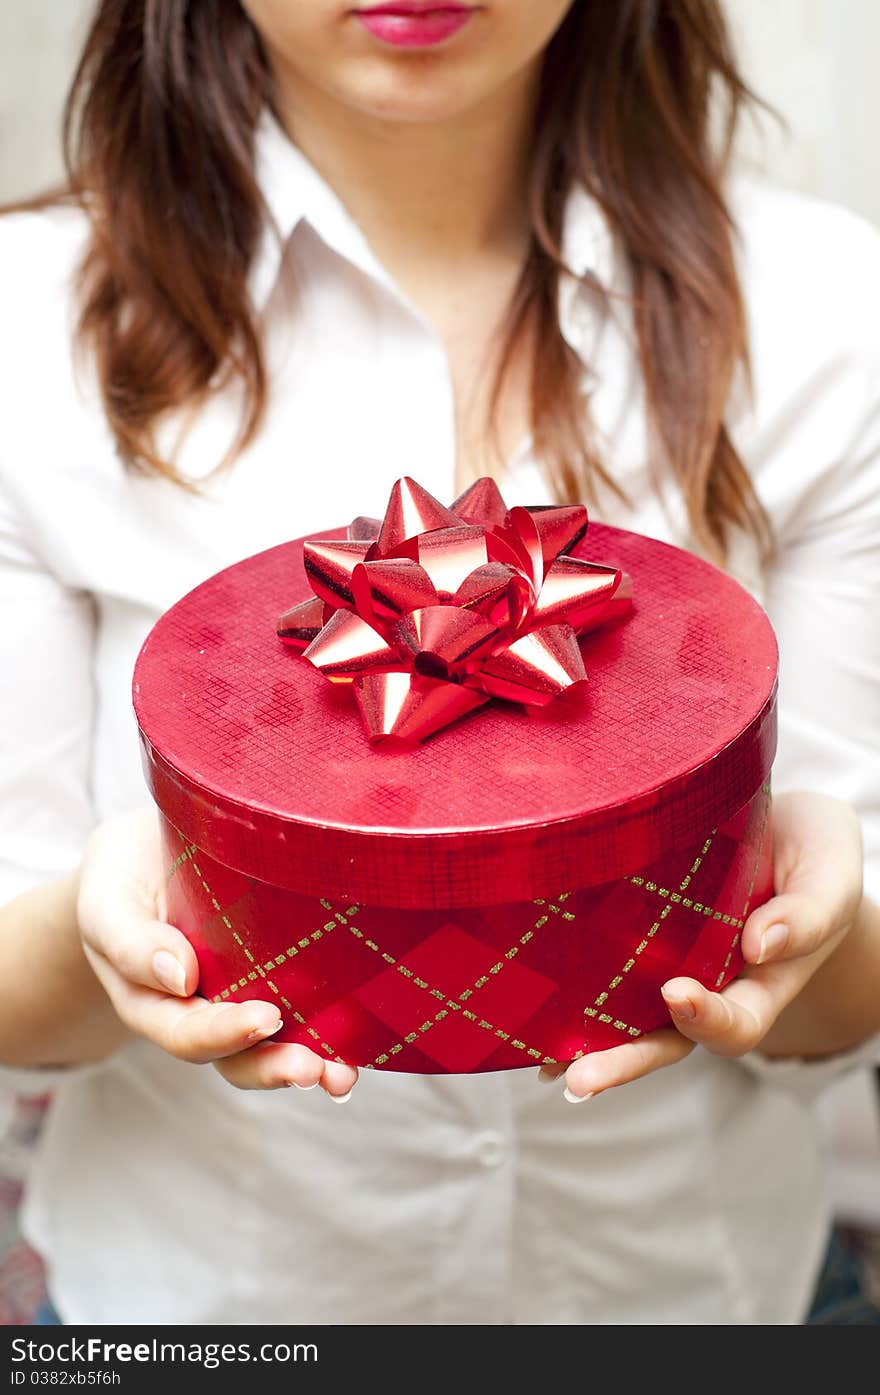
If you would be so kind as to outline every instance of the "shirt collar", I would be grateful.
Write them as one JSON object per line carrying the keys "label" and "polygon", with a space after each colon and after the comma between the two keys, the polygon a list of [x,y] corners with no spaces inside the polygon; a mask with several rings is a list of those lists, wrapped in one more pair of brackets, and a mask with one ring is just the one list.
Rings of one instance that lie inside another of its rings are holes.
{"label": "shirt collar", "polygon": [[299,224],[306,221],[324,243],[375,280],[392,287],[391,278],[376,258],[363,234],[338,196],[284,131],[274,116],[266,109],[261,119],[256,136],[256,177],[269,215],[250,275],[251,300],[258,312],[264,309],[278,279],[287,243]]}
{"label": "shirt collar", "polygon": [[[259,311],[264,309],[278,279],[286,245],[298,225],[305,220],[324,243],[375,280],[394,290],[393,283],[341,200],[284,131],[268,108],[261,117],[256,136],[256,175],[269,216],[251,272],[250,283],[252,302]],[[596,323],[595,292],[609,292],[619,281],[620,269],[613,235],[599,204],[580,186],[570,193],[565,212],[562,243],[563,258],[568,269],[560,283],[560,323],[564,335],[583,356],[593,342],[587,330]]]}

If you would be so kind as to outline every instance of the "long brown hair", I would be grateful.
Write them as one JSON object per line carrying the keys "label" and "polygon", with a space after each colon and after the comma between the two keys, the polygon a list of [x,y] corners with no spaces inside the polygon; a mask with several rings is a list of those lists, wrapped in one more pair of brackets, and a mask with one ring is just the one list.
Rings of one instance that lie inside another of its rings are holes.
{"label": "long brown hair", "polygon": [[[493,401],[524,337],[532,331],[531,414],[536,445],[557,497],[593,499],[597,477],[621,495],[591,445],[580,387],[581,365],[561,333],[557,311],[564,207],[570,189],[579,183],[598,201],[628,262],[635,331],[656,455],[679,482],[695,540],[710,556],[724,560],[731,526],[751,532],[765,556],[773,546],[769,523],[722,421],[734,374],[747,368],[746,318],[734,261],[734,229],[721,191],[736,119],[749,93],[736,69],[719,4],[712,0],[575,0],[545,54],[530,178],[532,240],[506,325]],[[236,0],[100,0],[69,97],[64,123],[69,196],[82,204],[91,222],[91,240],[82,270],[79,340],[94,354],[105,410],[122,458],[132,466],[178,478],[173,463],[158,454],[154,429],[166,412],[198,404],[219,369],[235,372],[244,391],[241,430],[233,452],[247,445],[259,428],[269,392],[260,335],[245,284],[265,214],[253,168],[254,133],[263,107],[272,101],[272,81],[258,33]]]}

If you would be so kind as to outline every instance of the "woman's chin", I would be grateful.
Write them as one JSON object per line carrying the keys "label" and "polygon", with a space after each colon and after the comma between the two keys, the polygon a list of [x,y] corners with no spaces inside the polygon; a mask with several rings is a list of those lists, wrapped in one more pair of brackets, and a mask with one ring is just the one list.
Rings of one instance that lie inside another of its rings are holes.
{"label": "woman's chin", "polygon": [[476,91],[463,77],[460,71],[441,71],[440,65],[420,64],[404,71],[404,65],[394,65],[396,70],[368,76],[361,72],[356,81],[339,85],[332,95],[343,105],[362,116],[381,122],[403,125],[421,125],[442,124],[478,105],[484,94],[478,84]]}

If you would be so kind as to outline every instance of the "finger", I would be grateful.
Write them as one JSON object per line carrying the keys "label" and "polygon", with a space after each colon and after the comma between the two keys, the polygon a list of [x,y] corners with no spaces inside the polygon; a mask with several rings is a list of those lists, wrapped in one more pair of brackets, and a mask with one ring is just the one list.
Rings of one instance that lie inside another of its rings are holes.
{"label": "finger", "polygon": [[199,1065],[224,1058],[263,1041],[281,1028],[282,1022],[278,1009],[271,1004],[260,1002],[213,1004],[197,997],[182,1001],[144,989],[137,988],[130,990],[135,1000],[129,1012],[129,1025],[140,1034],[147,1037],[173,1056]]}
{"label": "finger", "polygon": [[325,1061],[320,1084],[329,1097],[336,1103],[342,1104],[347,1103],[358,1079],[358,1069],[340,1062]]}
{"label": "finger", "polygon": [[84,925],[82,929],[84,942],[111,964],[122,977],[132,983],[183,998],[191,997],[198,985],[199,970],[195,952],[186,937],[177,929],[156,919],[127,913],[114,915],[111,908],[95,923]]}
{"label": "finger", "polygon": [[677,1030],[689,1039],[722,1056],[736,1056],[745,1054],[759,1045],[783,1010],[793,1001],[813,973],[813,965],[807,958],[798,961],[745,969],[743,974],[720,993],[711,992],[693,979],[679,978],[668,981],[661,990]]}
{"label": "finger", "polygon": [[562,1063],[550,1064],[543,1064],[538,1070],[537,1075],[538,1083],[549,1084],[555,1083],[566,1071],[569,1063]]}
{"label": "finger", "polygon": [[628,1083],[681,1060],[693,1050],[693,1043],[685,1038],[676,1030],[660,1029],[630,1042],[601,1051],[589,1053],[570,1064],[565,1073],[565,1099],[572,1103],[578,1103],[610,1088]]}
{"label": "finger", "polygon": [[213,1004],[198,996],[184,1000],[132,983],[119,974],[114,966],[87,947],[87,957],[124,1025],[175,1057],[197,1064],[202,1064],[240,1052],[267,1038],[280,1029],[283,1021],[276,1005],[258,1000]]}
{"label": "finger", "polygon": [[752,913],[744,926],[742,944],[744,957],[749,964],[765,963],[817,952],[828,940],[846,929],[856,914],[862,892],[863,857],[861,827],[854,808],[832,797],[804,791],[789,791],[774,798],[773,809],[774,884],[779,894]]}
{"label": "finger", "polygon": [[229,1083],[240,1089],[251,1090],[272,1090],[292,1086],[308,1092],[320,1084],[336,1103],[347,1103],[358,1078],[357,1069],[340,1063],[329,1062],[301,1044],[267,1043],[214,1063],[217,1070]]}
{"label": "finger", "polygon": [[266,1043],[227,1057],[215,1063],[215,1068],[231,1085],[244,1090],[273,1090],[292,1086],[304,1090],[312,1090],[320,1083],[325,1063],[323,1059],[302,1044]]}
{"label": "finger", "polygon": [[731,995],[709,991],[692,978],[679,978],[668,981],[661,990],[675,1026],[682,1035],[720,1055],[732,1056],[744,1054],[755,1047],[767,1032],[776,1014],[764,991],[760,990],[757,1001]]}

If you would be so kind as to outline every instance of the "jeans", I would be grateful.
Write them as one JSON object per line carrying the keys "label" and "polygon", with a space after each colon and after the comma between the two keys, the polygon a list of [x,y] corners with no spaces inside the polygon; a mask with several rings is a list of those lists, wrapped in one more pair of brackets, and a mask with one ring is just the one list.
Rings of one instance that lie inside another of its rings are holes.
{"label": "jeans", "polygon": [[805,1322],[811,1325],[880,1325],[880,1310],[871,1300],[864,1289],[857,1260],[837,1230],[833,1230],[810,1312]]}

